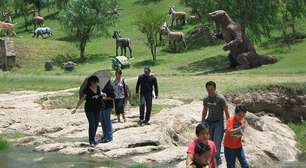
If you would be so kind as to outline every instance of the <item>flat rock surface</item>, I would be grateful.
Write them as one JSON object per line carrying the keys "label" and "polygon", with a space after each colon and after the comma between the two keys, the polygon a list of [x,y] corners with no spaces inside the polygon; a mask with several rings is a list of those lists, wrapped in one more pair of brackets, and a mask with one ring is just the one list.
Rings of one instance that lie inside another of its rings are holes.
{"label": "flat rock surface", "polygon": [[[52,152],[57,152],[69,155],[79,155],[84,154],[99,158],[128,158],[137,163],[155,163],[176,165],[179,167],[185,166],[185,161],[187,146],[195,136],[195,126],[201,121],[202,102],[196,101],[189,104],[185,104],[179,100],[165,99],[154,100],[156,104],[170,105],[173,107],[164,109],[159,113],[152,116],[151,125],[140,126],[137,124],[138,118],[138,108],[130,108],[126,114],[127,122],[123,123],[119,123],[114,120],[113,124],[114,140],[111,142],[103,144],[98,144],[94,150],[89,150],[88,139],[88,123],[83,109],[72,115],[68,109],[43,109],[40,104],[36,103],[40,98],[53,96],[74,94],[72,89],[56,92],[15,92],[11,94],[6,94],[0,95],[0,130],[2,133],[15,131],[25,134],[26,136],[15,140],[15,143],[23,145],[35,145],[35,151]],[[300,151],[296,148],[296,144],[294,132],[277,118],[264,115],[260,117],[250,114],[247,118],[250,124],[244,137],[243,143],[247,157],[253,167],[263,167],[272,166],[274,161],[295,161],[297,155]],[[97,138],[101,137],[102,131],[99,126]],[[234,107],[230,104],[230,111],[233,112]],[[224,163],[221,167],[226,167]],[[117,117],[112,116],[113,120]]]}

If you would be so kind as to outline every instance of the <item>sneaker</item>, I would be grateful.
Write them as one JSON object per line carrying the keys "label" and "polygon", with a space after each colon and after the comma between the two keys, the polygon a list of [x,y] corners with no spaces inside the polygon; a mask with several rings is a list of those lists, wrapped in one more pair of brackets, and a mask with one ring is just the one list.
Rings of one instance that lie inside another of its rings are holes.
{"label": "sneaker", "polygon": [[113,141],[108,139],[104,139],[100,141],[102,142],[100,143],[107,143]]}
{"label": "sneaker", "polygon": [[139,120],[138,123],[140,126],[143,124],[143,120]]}
{"label": "sneaker", "polygon": [[151,124],[147,121],[142,122],[146,125],[150,125]]}

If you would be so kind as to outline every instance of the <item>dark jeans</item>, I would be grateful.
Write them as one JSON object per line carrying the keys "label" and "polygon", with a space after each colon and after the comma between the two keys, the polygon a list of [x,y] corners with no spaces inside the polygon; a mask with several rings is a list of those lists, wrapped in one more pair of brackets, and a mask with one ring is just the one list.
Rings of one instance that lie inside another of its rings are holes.
{"label": "dark jeans", "polygon": [[225,147],[224,146],[224,151],[225,157],[227,164],[227,168],[235,168],[236,157],[237,159],[238,157],[239,163],[240,161],[241,168],[249,168],[248,163],[245,156],[244,151],[242,147],[237,149],[232,149]]}
{"label": "dark jeans", "polygon": [[210,136],[212,140],[215,144],[217,149],[216,160],[217,160],[217,164],[220,165],[221,163],[221,155],[220,157],[221,150],[221,146],[223,138],[224,132],[224,121],[222,120],[218,120],[220,121],[206,121],[209,127]]}
{"label": "dark jeans", "polygon": [[103,110],[102,110],[100,118],[103,134],[103,138],[105,138],[107,140],[111,140],[113,139],[112,132],[112,123],[111,118],[112,108],[108,108]]}
{"label": "dark jeans", "polygon": [[[149,122],[152,108],[152,102],[153,96],[151,95],[140,95],[140,120],[145,120],[145,122]],[[146,113],[144,117],[144,114],[146,108]]]}
{"label": "dark jeans", "polygon": [[99,118],[100,112],[85,112],[89,123],[89,132],[88,130],[89,136],[89,142],[90,144],[94,144],[96,143],[95,141],[95,137],[99,122]]}

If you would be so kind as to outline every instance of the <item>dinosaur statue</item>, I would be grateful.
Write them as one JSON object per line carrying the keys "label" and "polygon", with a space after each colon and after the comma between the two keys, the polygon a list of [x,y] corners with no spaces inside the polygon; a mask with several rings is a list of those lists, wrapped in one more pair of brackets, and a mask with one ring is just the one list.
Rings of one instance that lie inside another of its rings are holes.
{"label": "dinosaur statue", "polygon": [[226,51],[230,51],[229,55],[230,67],[238,69],[247,69],[251,68],[258,67],[265,64],[273,64],[277,62],[276,58],[269,56],[258,55],[255,48],[251,43],[249,39],[246,37],[244,28],[240,24],[233,21],[225,11],[221,10],[216,11],[208,14],[208,18],[213,21],[215,21],[217,25],[221,27],[223,39],[226,43],[222,49]]}

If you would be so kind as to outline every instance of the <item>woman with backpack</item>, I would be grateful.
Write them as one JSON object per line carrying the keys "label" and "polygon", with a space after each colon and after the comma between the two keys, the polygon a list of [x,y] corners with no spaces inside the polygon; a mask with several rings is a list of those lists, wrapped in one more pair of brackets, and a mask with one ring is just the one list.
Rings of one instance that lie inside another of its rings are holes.
{"label": "woman with backpack", "polygon": [[115,95],[115,114],[116,112],[118,122],[121,122],[120,116],[122,115],[123,121],[126,122],[126,120],[124,112],[124,108],[126,104],[129,97],[129,91],[127,83],[121,76],[122,76],[122,72],[120,69],[115,72],[115,79],[112,84],[114,89]]}

